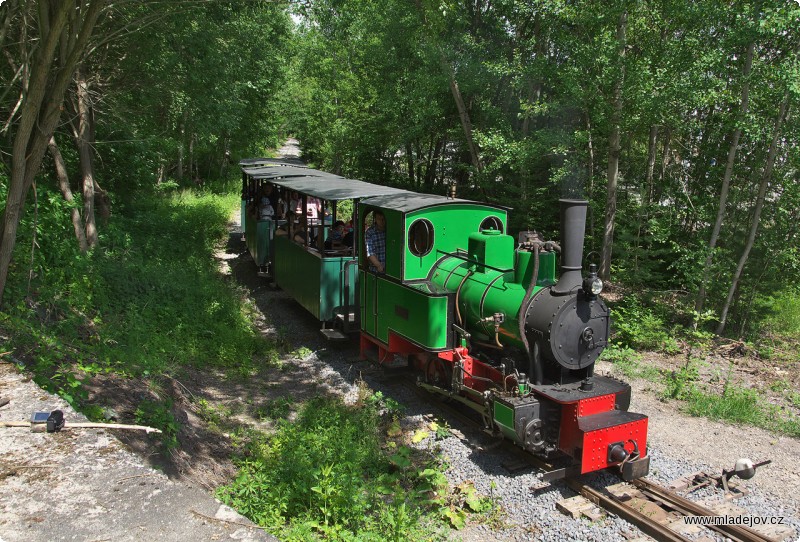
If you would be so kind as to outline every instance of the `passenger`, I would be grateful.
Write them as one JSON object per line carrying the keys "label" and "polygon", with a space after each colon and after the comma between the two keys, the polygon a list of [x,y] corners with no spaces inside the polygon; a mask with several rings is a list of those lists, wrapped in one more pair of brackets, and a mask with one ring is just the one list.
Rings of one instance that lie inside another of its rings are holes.
{"label": "passenger", "polygon": [[259,219],[261,220],[274,218],[275,212],[273,205],[273,187],[271,184],[267,184],[262,187],[259,202]]}
{"label": "passenger", "polygon": [[308,220],[309,225],[318,224],[322,216],[322,204],[321,200],[315,197],[309,196],[306,200],[306,213]]}
{"label": "passenger", "polygon": [[352,248],[354,244],[354,230],[349,230],[344,236],[342,242],[344,246],[348,248]]}
{"label": "passenger", "polygon": [[287,209],[287,204],[282,194],[279,193],[278,196],[275,210],[276,212],[276,217],[281,220],[286,219]]}
{"label": "passenger", "polygon": [[290,195],[289,205],[288,212],[293,215],[293,220],[298,223],[299,220],[299,216],[302,211],[302,199],[300,195],[296,191],[292,191]]}
{"label": "passenger", "polygon": [[373,225],[366,230],[365,237],[366,251],[367,259],[370,264],[370,271],[381,273],[385,273],[386,235],[385,231],[386,221],[383,212],[376,209],[373,213]]}
{"label": "passenger", "polygon": [[325,241],[325,248],[329,250],[342,247],[343,243],[345,224],[343,221],[339,220],[331,227],[328,237]]}

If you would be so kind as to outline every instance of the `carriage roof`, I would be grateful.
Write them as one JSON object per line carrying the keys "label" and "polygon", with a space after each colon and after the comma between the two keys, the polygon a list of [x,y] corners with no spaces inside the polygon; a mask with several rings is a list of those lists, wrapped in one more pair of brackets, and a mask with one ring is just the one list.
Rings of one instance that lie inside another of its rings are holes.
{"label": "carriage roof", "polygon": [[292,158],[285,159],[263,158],[249,158],[247,159],[243,159],[239,161],[239,165],[244,169],[248,167],[267,166],[281,166],[279,165],[297,167],[307,169],[311,169],[298,159]]}
{"label": "carriage roof", "polygon": [[321,178],[334,178],[341,179],[341,176],[307,168],[290,165],[253,165],[255,166],[242,167],[243,172],[250,177],[254,179],[274,179],[284,177],[288,177],[311,176]]}
{"label": "carriage roof", "polygon": [[309,175],[300,177],[286,177],[272,180],[273,183],[279,186],[315,197],[332,201],[409,193],[404,190],[396,188],[368,183],[362,181],[335,176],[327,177]]}

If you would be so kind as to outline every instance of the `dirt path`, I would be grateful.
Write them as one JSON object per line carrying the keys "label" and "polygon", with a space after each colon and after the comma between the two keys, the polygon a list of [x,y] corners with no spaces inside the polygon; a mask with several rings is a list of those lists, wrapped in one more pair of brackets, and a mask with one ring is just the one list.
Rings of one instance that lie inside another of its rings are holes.
{"label": "dirt path", "polygon": [[[57,433],[33,433],[27,428],[0,428],[0,542],[47,542],[65,540],[163,541],[184,542],[190,532],[192,540],[276,540],[218,501],[202,487],[180,478],[171,478],[149,465],[143,457],[133,452],[118,438],[122,432],[100,429],[66,429]],[[86,420],[61,399],[43,391],[12,363],[0,361],[0,395],[11,400],[0,412],[1,421],[28,420],[33,411],[63,410],[68,423]]]}

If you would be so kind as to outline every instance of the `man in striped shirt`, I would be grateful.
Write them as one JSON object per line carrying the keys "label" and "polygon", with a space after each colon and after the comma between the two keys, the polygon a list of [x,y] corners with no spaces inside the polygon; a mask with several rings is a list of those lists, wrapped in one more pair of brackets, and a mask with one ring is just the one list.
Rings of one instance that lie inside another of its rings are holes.
{"label": "man in striped shirt", "polygon": [[366,250],[367,259],[370,264],[370,271],[381,273],[385,272],[386,237],[385,228],[386,222],[384,214],[379,210],[373,211],[373,225],[367,229],[365,236]]}

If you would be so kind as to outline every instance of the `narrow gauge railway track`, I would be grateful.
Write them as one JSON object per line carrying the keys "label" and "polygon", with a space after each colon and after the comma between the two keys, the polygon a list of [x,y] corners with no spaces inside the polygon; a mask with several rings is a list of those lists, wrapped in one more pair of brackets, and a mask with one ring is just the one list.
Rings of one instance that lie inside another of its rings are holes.
{"label": "narrow gauge railway track", "polygon": [[[576,478],[570,478],[565,481],[570,488],[605,510],[619,516],[634,525],[646,534],[659,541],[682,542],[690,539],[662,524],[649,515],[643,513],[631,505],[632,499],[627,501],[590,486]],[[710,509],[686,498],[647,479],[643,478],[628,483],[633,488],[666,511],[678,513],[682,516],[703,516],[712,517],[718,515]],[[775,542],[774,540],[756,531],[743,526],[733,525],[709,525],[704,526],[735,542]]]}
{"label": "narrow gauge railway track", "polygon": [[[633,500],[614,496],[606,491],[595,488],[582,481],[566,468],[560,468],[524,452],[507,441],[503,441],[500,446],[528,465],[544,470],[541,478],[546,481],[564,478],[568,487],[591,502],[608,512],[624,519],[652,538],[660,542],[690,542],[691,539],[659,522],[650,515],[642,512],[633,506]],[[641,478],[628,483],[631,488],[665,511],[682,516],[718,516],[715,512],[668,489],[645,478]],[[734,542],[777,542],[773,539],[748,527],[735,525],[708,525],[703,526]],[[435,403],[437,407],[451,417],[467,424],[474,424],[476,420],[467,415],[455,405],[425,391],[414,383],[412,378],[400,379],[406,385],[414,388],[419,396]]]}

